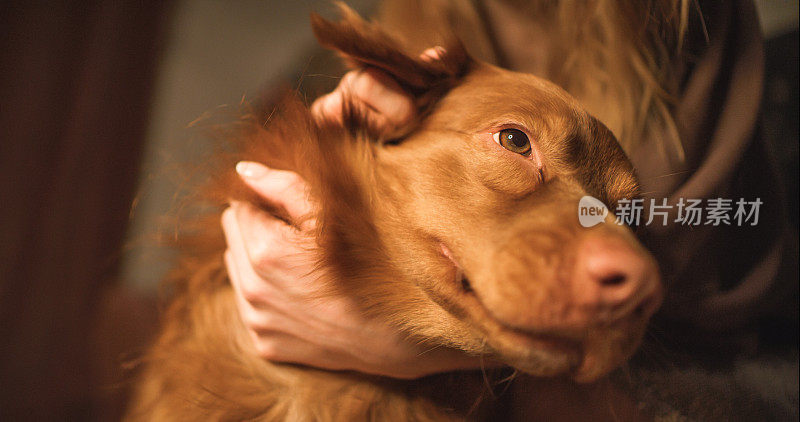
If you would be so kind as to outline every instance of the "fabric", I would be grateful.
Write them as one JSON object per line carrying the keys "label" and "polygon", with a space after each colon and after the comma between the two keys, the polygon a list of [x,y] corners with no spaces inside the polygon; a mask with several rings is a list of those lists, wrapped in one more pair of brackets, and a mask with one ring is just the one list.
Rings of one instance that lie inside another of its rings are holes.
{"label": "fabric", "polygon": [[[4,106],[0,107],[0,240],[0,412],[0,420],[85,420],[92,415],[94,399],[110,397],[113,385],[99,385],[90,334],[97,326],[103,294],[113,283],[138,171],[162,31],[166,26],[170,1],[7,1],[0,4],[0,25],[4,35],[0,40],[0,91]],[[121,329],[113,333],[123,338],[132,334]],[[109,339],[101,348],[111,350]]]}

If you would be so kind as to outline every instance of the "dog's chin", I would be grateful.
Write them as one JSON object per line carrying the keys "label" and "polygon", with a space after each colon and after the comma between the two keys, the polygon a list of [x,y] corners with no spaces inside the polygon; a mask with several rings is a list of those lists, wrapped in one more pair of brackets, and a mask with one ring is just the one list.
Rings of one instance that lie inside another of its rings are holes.
{"label": "dog's chin", "polygon": [[584,353],[581,365],[571,374],[573,379],[578,382],[592,382],[614,370],[628,360],[639,347],[646,327],[646,321],[636,320],[628,320],[610,327],[590,331],[583,342]]}
{"label": "dog's chin", "polygon": [[569,339],[550,336],[525,334],[510,330],[501,329],[489,335],[487,339],[487,346],[493,349],[499,359],[511,366],[526,373],[537,376],[553,376],[569,374],[576,370],[581,366],[583,359],[583,351],[580,343]]}
{"label": "dog's chin", "polygon": [[445,285],[449,290],[449,300],[442,302],[443,306],[457,307],[461,315],[482,334],[482,339],[475,339],[476,344],[481,343],[498,359],[519,370],[532,375],[545,377],[558,376],[568,376],[579,382],[591,382],[609,373],[628,359],[638,348],[650,315],[635,312],[609,325],[598,326],[576,327],[570,333],[534,332],[517,329],[496,318],[478,298],[449,248],[441,243],[443,254],[453,263],[449,273],[453,282]]}
{"label": "dog's chin", "polygon": [[606,375],[618,367],[630,357],[639,346],[645,325],[638,321],[627,321],[613,326],[590,329],[579,339],[521,333],[511,329],[501,329],[489,335],[487,345],[493,349],[498,359],[523,372],[539,377],[567,376],[578,382],[585,383],[592,382]]}

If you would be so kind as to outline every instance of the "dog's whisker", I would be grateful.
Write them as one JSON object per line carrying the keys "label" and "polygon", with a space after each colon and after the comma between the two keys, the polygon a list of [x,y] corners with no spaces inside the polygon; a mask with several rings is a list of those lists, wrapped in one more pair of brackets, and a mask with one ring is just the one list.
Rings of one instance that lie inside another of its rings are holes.
{"label": "dog's whisker", "polygon": [[693,173],[693,171],[691,170],[681,170],[683,171],[678,171],[661,175],[644,178],[641,178],[641,180],[653,180],[658,179],[675,176],[689,173]]}
{"label": "dog's whisker", "polygon": [[485,353],[483,349],[486,343],[486,338],[482,339],[481,349],[482,349],[479,355],[480,359],[480,364],[482,377],[486,388],[492,398],[496,398],[487,371],[485,359]]}
{"label": "dog's whisker", "polygon": [[418,357],[423,355],[432,351],[443,347],[443,345],[436,345],[423,351],[417,354]]}
{"label": "dog's whisker", "polygon": [[339,80],[342,79],[342,76],[331,75],[320,73],[310,73],[305,75],[307,76],[305,77],[319,77],[331,79],[335,79]]}
{"label": "dog's whisker", "polygon": [[496,385],[499,385],[503,383],[509,382],[515,379],[518,375],[519,372],[515,367],[511,374],[499,380]]}
{"label": "dog's whisker", "polygon": [[300,92],[301,90],[302,85],[306,77],[307,77],[306,73],[312,61],[312,58],[309,58],[306,62],[301,71],[298,77],[295,89],[296,92]]}

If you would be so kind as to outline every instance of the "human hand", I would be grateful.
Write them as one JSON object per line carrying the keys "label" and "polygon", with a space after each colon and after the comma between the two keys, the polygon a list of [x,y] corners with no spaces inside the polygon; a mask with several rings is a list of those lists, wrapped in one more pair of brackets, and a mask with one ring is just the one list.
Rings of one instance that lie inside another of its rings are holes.
{"label": "human hand", "polygon": [[[346,73],[334,91],[319,98],[311,105],[311,113],[318,119],[332,120],[341,124],[343,120],[343,108],[345,98],[349,98],[362,116],[369,131],[376,135],[391,135],[399,132],[416,118],[417,113],[412,96],[405,92],[393,78],[384,72],[373,68],[367,68]],[[439,60],[446,52],[443,48],[438,46],[429,49],[422,53],[421,58],[426,61]]]}
{"label": "human hand", "polygon": [[[480,360],[455,350],[420,343],[408,338],[397,329],[381,321],[369,319],[359,312],[353,298],[331,293],[324,288],[325,282],[335,282],[324,268],[315,271],[314,243],[309,231],[316,223],[307,217],[313,214],[313,208],[307,197],[307,186],[296,173],[271,169],[254,162],[242,162],[236,167],[246,184],[264,198],[284,208],[294,224],[290,225],[248,204],[235,203],[223,213],[222,224],[228,244],[225,260],[241,317],[260,356],[271,361],[297,363],[332,370],[350,370],[399,378],[415,378],[439,372],[480,367]],[[344,96],[364,106],[368,123],[379,133],[389,132],[413,119],[416,113],[412,100],[388,75],[376,70],[348,73],[335,91],[317,100],[311,107],[316,117],[341,121]],[[430,49],[422,56],[434,61],[444,51],[440,49]]]}
{"label": "human hand", "polygon": [[480,367],[480,361],[455,350],[422,344],[408,338],[397,329],[381,321],[369,319],[360,313],[353,298],[333,293],[323,287],[331,276],[324,268],[315,271],[314,242],[309,233],[315,222],[305,217],[313,210],[306,198],[307,187],[295,173],[270,169],[254,162],[242,162],[237,167],[245,183],[257,193],[283,207],[293,221],[304,221],[300,226],[292,226],[248,204],[236,202],[222,213],[222,224],[228,245],[225,260],[241,317],[259,356],[272,361],[298,363],[331,370],[354,370],[366,373],[409,379],[443,371]]}

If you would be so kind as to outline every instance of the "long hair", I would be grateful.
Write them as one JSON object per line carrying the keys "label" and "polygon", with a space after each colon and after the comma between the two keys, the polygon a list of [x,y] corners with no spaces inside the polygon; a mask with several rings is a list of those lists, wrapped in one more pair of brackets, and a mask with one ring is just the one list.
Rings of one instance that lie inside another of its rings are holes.
{"label": "long hair", "polygon": [[[545,58],[533,69],[511,69],[531,72],[555,82],[581,101],[583,106],[612,130],[625,150],[630,153],[646,142],[654,143],[665,159],[681,163],[684,158],[683,149],[673,113],[679,86],[684,41],[691,11],[695,8],[689,0],[664,0],[630,1],[606,0],[498,0],[500,6],[513,10],[516,15],[522,15],[546,34],[546,40],[530,40],[531,43],[544,42]],[[437,42],[442,27],[450,28],[462,40],[473,56],[503,67],[508,50],[516,46],[500,45],[487,11],[486,0],[385,0],[377,18],[397,34],[402,34],[409,49],[421,51]]]}

